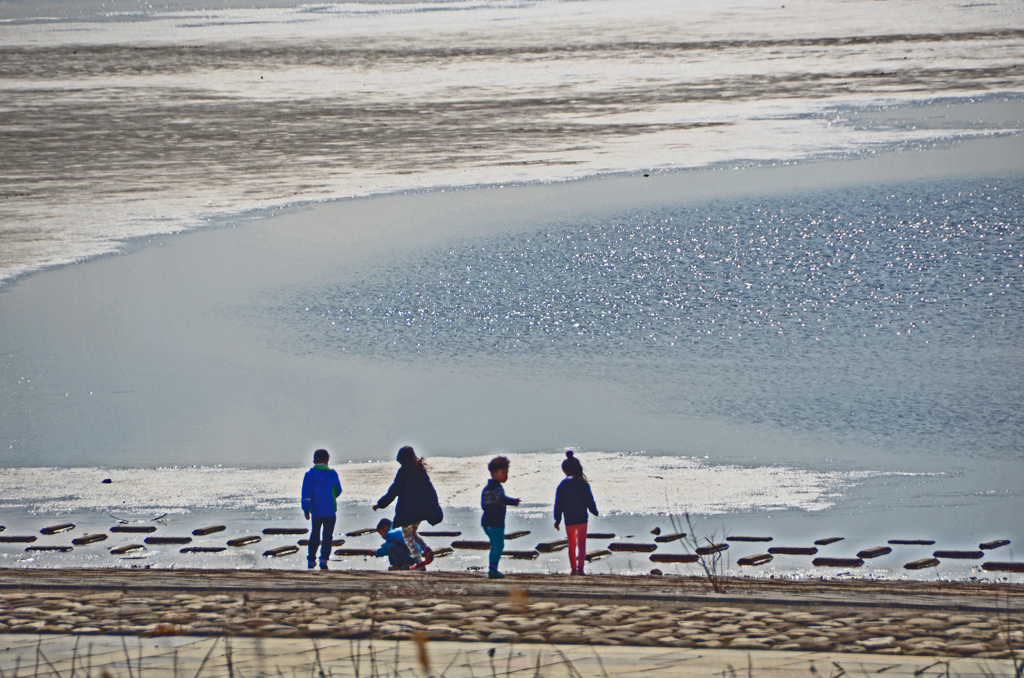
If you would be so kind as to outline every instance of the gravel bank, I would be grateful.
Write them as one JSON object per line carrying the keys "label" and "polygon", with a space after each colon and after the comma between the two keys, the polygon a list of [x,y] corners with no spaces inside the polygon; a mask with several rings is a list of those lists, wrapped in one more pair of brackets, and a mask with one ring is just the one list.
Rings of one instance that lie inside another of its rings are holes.
{"label": "gravel bank", "polygon": [[524,577],[493,583],[468,575],[336,573],[255,573],[66,571],[0,572],[0,633],[18,633],[360,638],[407,639],[419,634],[438,640],[780,650],[1009,658],[1024,645],[1024,617],[1019,586],[922,585],[863,582],[764,582],[733,580],[725,594],[709,594],[700,580],[662,577]]}

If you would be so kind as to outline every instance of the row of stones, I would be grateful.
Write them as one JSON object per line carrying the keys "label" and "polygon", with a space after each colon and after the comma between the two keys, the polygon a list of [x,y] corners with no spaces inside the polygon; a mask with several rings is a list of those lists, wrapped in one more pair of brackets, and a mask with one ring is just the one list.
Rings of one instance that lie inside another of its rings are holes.
{"label": "row of stones", "polygon": [[483,599],[457,603],[449,599],[372,598],[368,596],[323,596],[310,600],[284,595],[245,596],[180,594],[168,596],[134,596],[113,592],[86,594],[41,592],[0,595],[0,633],[49,633],[166,635],[256,635],[272,637],[301,637],[314,636],[404,639],[420,634],[432,639],[472,641],[655,645],[677,647],[801,650],[967,656],[1010,657],[1024,646],[1024,618],[1018,615],[991,616],[928,612],[920,615],[892,616],[844,611],[827,613],[723,607],[670,607],[537,603],[527,605]]}

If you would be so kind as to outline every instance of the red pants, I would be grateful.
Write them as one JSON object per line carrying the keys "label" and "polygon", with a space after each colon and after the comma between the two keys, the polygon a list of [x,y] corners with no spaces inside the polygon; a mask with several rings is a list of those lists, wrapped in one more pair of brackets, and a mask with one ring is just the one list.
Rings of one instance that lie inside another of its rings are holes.
{"label": "red pants", "polygon": [[587,523],[575,525],[565,525],[569,543],[569,555],[571,567],[573,573],[582,573],[584,568],[586,553]]}

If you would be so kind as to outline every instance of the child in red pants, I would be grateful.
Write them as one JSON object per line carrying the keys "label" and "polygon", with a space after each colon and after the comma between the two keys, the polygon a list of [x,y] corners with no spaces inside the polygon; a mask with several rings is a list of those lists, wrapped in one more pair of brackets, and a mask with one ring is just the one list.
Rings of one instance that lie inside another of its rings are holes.
{"label": "child in red pants", "polygon": [[562,469],[567,478],[560,483],[557,489],[554,509],[555,529],[559,531],[561,521],[564,515],[569,543],[569,557],[573,575],[583,575],[586,553],[586,544],[588,513],[599,516],[589,483],[583,472],[582,465],[571,450],[566,452],[566,458],[562,464]]}

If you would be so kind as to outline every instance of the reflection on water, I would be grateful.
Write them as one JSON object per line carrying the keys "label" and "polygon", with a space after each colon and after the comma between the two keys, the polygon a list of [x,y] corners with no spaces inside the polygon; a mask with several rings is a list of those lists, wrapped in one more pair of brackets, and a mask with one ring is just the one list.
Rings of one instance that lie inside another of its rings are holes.
{"label": "reflection on water", "polygon": [[400,361],[430,360],[571,370],[644,386],[652,409],[815,431],[828,430],[896,450],[906,446],[1008,459],[1020,452],[1024,423],[1017,401],[1024,374],[1024,241],[1024,179],[989,182],[953,182],[862,188],[770,201],[739,200],[666,207],[591,221],[552,224],[528,234],[497,236],[456,243],[367,273],[355,282],[305,290],[278,309],[296,353],[373,355]]}

